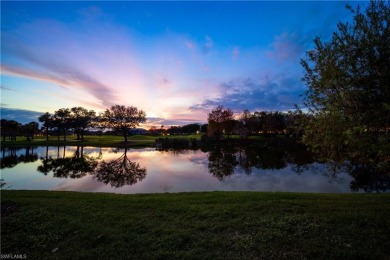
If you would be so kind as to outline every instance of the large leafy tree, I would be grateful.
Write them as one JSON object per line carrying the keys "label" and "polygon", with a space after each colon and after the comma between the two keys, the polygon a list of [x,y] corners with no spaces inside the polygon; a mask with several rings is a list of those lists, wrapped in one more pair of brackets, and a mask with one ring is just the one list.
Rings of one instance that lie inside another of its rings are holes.
{"label": "large leafy tree", "polygon": [[23,125],[21,129],[27,140],[30,141],[34,138],[34,135],[38,133],[39,129],[39,124],[36,122],[31,122],[24,125]]}
{"label": "large leafy tree", "polygon": [[70,115],[71,113],[69,108],[62,108],[54,112],[53,120],[53,124],[55,128],[56,126],[58,130],[58,141],[60,137],[60,133],[62,130],[64,137],[64,141],[66,141],[66,137],[68,129],[71,128],[71,119]]}
{"label": "large leafy tree", "polygon": [[214,109],[208,114],[208,135],[217,137],[217,138],[225,132],[225,133],[229,134],[232,129],[233,129],[232,124],[233,126],[232,122],[234,121],[233,112],[232,110],[228,108],[224,108],[222,105],[218,106]]}
{"label": "large leafy tree", "polygon": [[305,71],[304,80],[308,87],[304,100],[308,110],[315,116],[308,122],[305,132],[304,141],[312,148],[328,158],[341,162],[346,160],[354,165],[367,164],[380,171],[388,173],[390,161],[389,151],[390,147],[389,135],[390,125],[390,1],[371,1],[363,12],[359,7],[355,9],[348,7],[354,16],[352,23],[338,23],[338,28],[329,42],[322,42],[318,37],[314,40],[315,48],[307,52],[307,58],[300,61]]}
{"label": "large leafy tree", "polygon": [[146,113],[138,108],[131,106],[127,107],[122,105],[113,105],[110,109],[106,109],[104,113],[102,118],[108,128],[112,128],[112,129],[121,133],[127,143],[128,138],[129,130],[136,127],[141,123],[144,123],[146,120]]}
{"label": "large leafy tree", "polygon": [[53,117],[50,113],[47,112],[39,116],[38,121],[42,123],[43,128],[45,128],[46,138],[46,140],[49,140],[49,129],[53,127],[54,123],[53,122],[54,118]]}
{"label": "large leafy tree", "polygon": [[89,127],[92,126],[92,123],[96,116],[96,112],[92,110],[88,110],[82,107],[74,107],[70,109],[70,113],[71,125],[72,127],[75,131],[77,135],[77,139],[79,140],[83,140],[84,136],[84,130]]}
{"label": "large leafy tree", "polygon": [[3,142],[5,142],[7,135],[11,141],[16,141],[16,137],[20,131],[21,127],[21,124],[16,121],[12,120],[1,119],[0,129],[1,131],[1,135],[3,139]]}

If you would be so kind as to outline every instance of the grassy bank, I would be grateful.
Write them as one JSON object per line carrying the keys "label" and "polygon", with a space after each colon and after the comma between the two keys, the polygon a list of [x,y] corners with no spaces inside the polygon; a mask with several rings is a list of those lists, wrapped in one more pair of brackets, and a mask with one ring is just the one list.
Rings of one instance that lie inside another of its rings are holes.
{"label": "grassy bank", "polygon": [[2,191],[1,248],[3,254],[25,254],[29,259],[60,258],[97,258],[105,259],[118,258],[136,259],[165,258],[230,259],[277,258],[347,258],[390,259],[390,194],[345,194],[341,195],[282,193],[225,192],[168,194],[134,195],[100,194],[46,191]]}
{"label": "grassy bank", "polygon": [[[124,138],[121,136],[110,136],[112,135],[95,136],[89,135],[85,136],[83,141],[77,140],[75,135],[68,136],[66,141],[63,140],[63,136],[60,137],[60,141],[56,136],[50,136],[48,141],[45,136],[38,136],[34,137],[31,141],[27,141],[25,137],[17,137],[17,141],[1,141],[1,146],[59,146],[66,145],[77,146],[75,145],[84,146],[107,147],[125,147],[148,146],[154,144],[156,139],[161,138],[160,136],[137,135],[128,137],[128,142],[124,144]],[[175,138],[200,138],[200,135],[183,135],[181,136],[175,136]]]}
{"label": "grassy bank", "polygon": [[[18,136],[15,142],[7,140],[4,142],[1,138],[0,145],[1,147],[34,146],[83,146],[106,147],[145,147],[154,145],[157,139],[165,139],[188,140],[192,139],[201,140],[201,134],[187,134],[185,135],[172,135],[168,136],[156,135],[139,135],[129,136],[126,144],[122,136],[108,135],[97,136],[95,135],[86,135],[83,141],[77,140],[75,135],[71,135],[67,136],[66,141],[63,140],[63,136],[61,136],[59,141],[57,136],[49,136],[49,140],[46,140],[46,136],[35,136],[33,140],[28,141],[25,137]],[[227,140],[231,143],[237,143],[239,137],[237,134],[229,137],[225,136],[221,139],[225,140],[219,143],[226,143]],[[266,140],[268,137],[260,136],[252,136],[244,141],[249,142]],[[277,136],[276,139],[284,139],[289,138],[284,136]]]}

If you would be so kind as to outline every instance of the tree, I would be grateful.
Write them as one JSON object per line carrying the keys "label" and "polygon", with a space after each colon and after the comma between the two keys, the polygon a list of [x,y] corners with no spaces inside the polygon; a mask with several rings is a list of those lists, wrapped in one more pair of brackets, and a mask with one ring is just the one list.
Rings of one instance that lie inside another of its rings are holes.
{"label": "tree", "polygon": [[192,124],[188,124],[181,127],[181,133],[186,134],[194,134],[199,132],[200,128],[200,124],[196,123]]}
{"label": "tree", "polygon": [[108,127],[112,129],[121,133],[127,143],[128,132],[130,128],[136,128],[140,123],[144,123],[146,120],[146,114],[143,110],[138,110],[138,108],[132,106],[126,107],[122,105],[115,105],[106,110],[103,115],[104,120],[107,124]]}
{"label": "tree", "polygon": [[208,130],[207,131],[208,127],[208,124],[202,124],[200,128],[201,133],[202,133],[206,134]]}
{"label": "tree", "polygon": [[100,112],[99,115],[95,116],[94,117],[91,123],[91,125],[94,129],[98,129],[98,133],[100,137],[100,139],[105,129],[108,128],[107,122],[105,122],[104,113],[105,112]]}
{"label": "tree", "polygon": [[48,142],[49,138],[49,129],[53,127],[53,117],[50,113],[46,112],[38,118],[39,122],[43,123],[43,127],[45,128],[46,135],[46,139]]}
{"label": "tree", "polygon": [[64,141],[66,141],[67,130],[70,128],[70,110],[67,108],[62,108],[56,111],[55,111],[53,119],[54,126],[57,127],[58,131],[58,141],[59,139],[61,130],[63,131],[64,137]]}
{"label": "tree", "polygon": [[305,113],[300,109],[296,106],[297,109],[293,111],[289,111],[287,115],[286,125],[286,129],[289,135],[293,136],[294,137],[302,137],[303,133],[308,121],[309,121],[312,116]]}
{"label": "tree", "polygon": [[254,131],[258,133],[263,132],[264,132],[266,118],[267,116],[267,112],[265,111],[255,111],[253,115],[253,117]]}
{"label": "tree", "polygon": [[35,134],[38,133],[39,129],[39,124],[36,122],[31,122],[22,126],[22,131],[28,141],[32,141],[30,140],[33,139]]}
{"label": "tree", "polygon": [[272,134],[276,134],[281,132],[286,129],[285,114],[277,111],[275,112],[266,112],[266,116],[265,121],[263,126],[263,130],[267,133]]}
{"label": "tree", "polygon": [[309,121],[305,130],[304,140],[312,149],[333,160],[343,161],[347,160],[356,164],[367,163],[374,167],[379,166],[379,170],[389,169],[390,159],[390,143],[389,139],[390,119],[390,1],[371,1],[366,8],[364,13],[358,8],[354,9],[348,7],[354,15],[352,23],[338,23],[338,31],[334,32],[332,39],[324,44],[318,37],[314,39],[315,49],[307,52],[307,58],[300,61],[305,71],[304,80],[308,87],[304,97],[304,103],[313,116]]}
{"label": "tree", "polygon": [[12,120],[1,119],[1,134],[3,138],[3,142],[5,142],[6,137],[8,136],[10,141],[16,141],[16,137],[20,131],[21,127],[21,124],[16,121]]}
{"label": "tree", "polygon": [[241,115],[239,116],[238,125],[238,131],[240,135],[240,137],[244,137],[247,138],[252,132],[254,128],[254,118],[252,114],[251,114],[249,110],[245,109]]}
{"label": "tree", "polygon": [[230,132],[232,128],[232,121],[234,120],[233,115],[233,111],[220,105],[221,106],[218,106],[214,109],[208,114],[208,135],[217,137],[217,138],[225,132]]}
{"label": "tree", "polygon": [[90,126],[91,126],[94,119],[95,119],[96,115],[95,111],[91,110],[88,111],[88,110],[82,107],[74,107],[70,109],[70,116],[71,126],[75,131],[77,135],[77,140],[83,140],[84,134],[84,130]]}
{"label": "tree", "polygon": [[167,128],[167,132],[171,135],[180,134],[181,132],[181,127],[177,126],[171,126],[168,130]]}

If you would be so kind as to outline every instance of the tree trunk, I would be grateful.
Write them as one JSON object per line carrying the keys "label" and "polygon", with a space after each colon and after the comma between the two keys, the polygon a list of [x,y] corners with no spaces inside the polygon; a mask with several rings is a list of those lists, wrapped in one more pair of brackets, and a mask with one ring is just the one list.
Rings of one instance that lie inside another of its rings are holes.
{"label": "tree trunk", "polygon": [[125,140],[125,143],[127,143],[128,139],[128,129],[126,128],[122,128],[122,133]]}

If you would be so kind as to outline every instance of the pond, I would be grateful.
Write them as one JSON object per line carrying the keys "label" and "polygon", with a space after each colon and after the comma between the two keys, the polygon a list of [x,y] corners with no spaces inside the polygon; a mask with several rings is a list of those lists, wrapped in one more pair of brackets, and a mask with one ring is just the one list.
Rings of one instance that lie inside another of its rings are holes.
{"label": "pond", "polygon": [[287,149],[272,149],[268,147],[216,147],[212,149],[184,150],[159,150],[155,148],[129,149],[64,146],[60,147],[42,147],[2,148],[1,153],[1,175],[3,189],[52,190],[123,193],[154,193],[177,192],[214,191],[269,191],[300,192],[339,193],[351,192],[351,185],[355,181],[350,175],[342,171],[335,174],[329,165],[315,161],[311,155],[304,150],[295,148]]}

